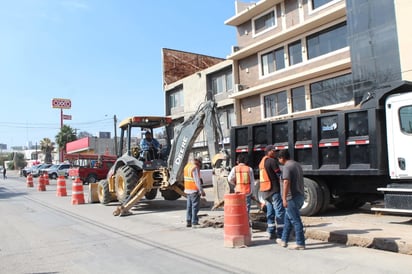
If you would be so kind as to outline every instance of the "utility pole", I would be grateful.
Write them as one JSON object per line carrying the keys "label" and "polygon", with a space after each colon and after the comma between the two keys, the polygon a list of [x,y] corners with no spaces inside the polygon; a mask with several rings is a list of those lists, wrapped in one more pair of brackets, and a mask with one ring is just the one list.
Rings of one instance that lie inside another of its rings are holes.
{"label": "utility pole", "polygon": [[114,120],[114,139],[115,143],[114,141],[115,145],[115,155],[119,154],[118,153],[117,138],[117,118],[115,114],[113,118]]}

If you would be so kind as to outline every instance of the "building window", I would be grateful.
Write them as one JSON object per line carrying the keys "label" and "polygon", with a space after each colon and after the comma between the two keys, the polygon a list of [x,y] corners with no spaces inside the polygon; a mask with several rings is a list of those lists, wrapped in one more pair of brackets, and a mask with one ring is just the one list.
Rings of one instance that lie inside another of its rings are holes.
{"label": "building window", "polygon": [[302,111],[306,110],[305,94],[305,90],[304,86],[300,86],[300,87],[293,88],[291,89],[292,103],[292,111],[295,112]]}
{"label": "building window", "polygon": [[347,37],[347,31],[346,22],[340,24],[314,34],[307,37],[307,44],[308,60],[337,50],[348,46]]}
{"label": "building window", "polygon": [[277,93],[276,93],[265,96],[264,97],[264,112],[265,118],[273,117],[276,116],[286,114],[288,113],[287,108],[287,96],[286,91],[282,91]]}
{"label": "building window", "polygon": [[232,70],[229,70],[222,72],[212,75],[210,79],[211,79],[211,86],[213,94],[214,95],[216,95],[224,92],[228,92],[233,90],[233,81]]}
{"label": "building window", "polygon": [[337,104],[349,101],[353,99],[352,78],[352,74],[347,74],[337,77],[328,79],[310,84],[311,104],[311,108],[317,108]]}
{"label": "building window", "polygon": [[170,93],[170,108],[175,108],[184,106],[183,105],[183,89],[181,88]]}
{"label": "building window", "polygon": [[302,62],[302,54],[301,41],[299,40],[288,45],[289,63],[290,66],[297,64]]}
{"label": "building window", "polygon": [[327,3],[335,1],[336,0],[311,0],[312,5],[312,9],[316,9],[322,6],[327,4]]}
{"label": "building window", "polygon": [[254,25],[254,33],[257,34],[261,33],[271,28],[276,26],[276,21],[275,10],[273,10],[261,16],[253,21]]}
{"label": "building window", "polygon": [[284,52],[284,48],[282,47],[277,49],[261,55],[262,75],[267,75],[274,72],[276,70],[284,69],[285,67]]}

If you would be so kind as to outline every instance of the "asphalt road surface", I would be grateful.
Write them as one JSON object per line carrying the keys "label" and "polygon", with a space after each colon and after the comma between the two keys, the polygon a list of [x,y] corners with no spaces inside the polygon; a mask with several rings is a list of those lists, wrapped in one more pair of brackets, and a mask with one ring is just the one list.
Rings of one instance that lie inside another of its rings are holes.
{"label": "asphalt road surface", "polygon": [[[125,217],[115,217],[111,215],[118,203],[107,206],[96,204],[71,205],[71,180],[66,180],[68,197],[56,197],[56,181],[51,181],[44,192],[36,190],[36,179],[34,188],[27,188],[25,179],[10,172],[8,180],[0,180],[0,215],[2,219],[0,223],[0,273],[411,273],[412,265],[411,256],[365,248],[308,240],[306,250],[300,251],[289,250],[276,245],[268,239],[265,232],[255,230],[252,235],[252,245],[244,248],[228,248],[223,245],[224,229],[209,227],[195,228],[185,228],[185,198],[172,202],[163,200],[160,195],[153,201],[142,200],[132,211],[133,215]],[[203,208],[199,214],[206,217],[221,216],[224,211],[212,211]],[[208,189],[207,198],[211,200],[212,190]]]}

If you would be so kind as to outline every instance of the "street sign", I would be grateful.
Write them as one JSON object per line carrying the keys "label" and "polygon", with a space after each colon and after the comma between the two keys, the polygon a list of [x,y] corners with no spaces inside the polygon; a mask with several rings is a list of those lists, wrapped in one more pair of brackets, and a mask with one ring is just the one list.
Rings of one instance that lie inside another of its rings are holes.
{"label": "street sign", "polygon": [[55,108],[66,109],[70,109],[71,107],[71,100],[69,99],[55,98],[53,99],[52,100],[52,107]]}
{"label": "street sign", "polygon": [[63,120],[72,120],[72,116],[70,115],[63,114]]}

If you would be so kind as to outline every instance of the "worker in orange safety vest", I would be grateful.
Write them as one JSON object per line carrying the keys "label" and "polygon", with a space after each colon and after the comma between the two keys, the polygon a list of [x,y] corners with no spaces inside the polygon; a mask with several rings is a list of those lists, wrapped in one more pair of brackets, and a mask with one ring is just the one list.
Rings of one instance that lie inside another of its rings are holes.
{"label": "worker in orange safety vest", "polygon": [[228,176],[228,182],[235,186],[235,192],[241,193],[245,194],[246,198],[246,202],[247,212],[249,215],[251,205],[252,193],[252,188],[255,184],[254,176],[253,173],[253,169],[247,165],[247,158],[246,154],[240,154],[237,160],[237,164],[230,172]]}
{"label": "worker in orange safety vest", "polygon": [[202,187],[200,175],[200,169],[202,162],[202,157],[198,157],[191,161],[187,164],[184,169],[184,191],[187,195],[187,203],[186,220],[187,222],[186,227],[198,227],[199,225],[198,213],[200,208],[200,196],[204,197],[206,195]]}
{"label": "worker in orange safety vest", "polygon": [[268,145],[265,149],[265,156],[261,160],[259,164],[259,174],[260,188],[259,190],[262,196],[265,201],[266,207],[267,227],[267,231],[269,235],[269,239],[274,239],[281,238],[283,230],[285,214],[285,209],[283,206],[280,183],[281,170],[276,159],[276,151],[274,146]]}

